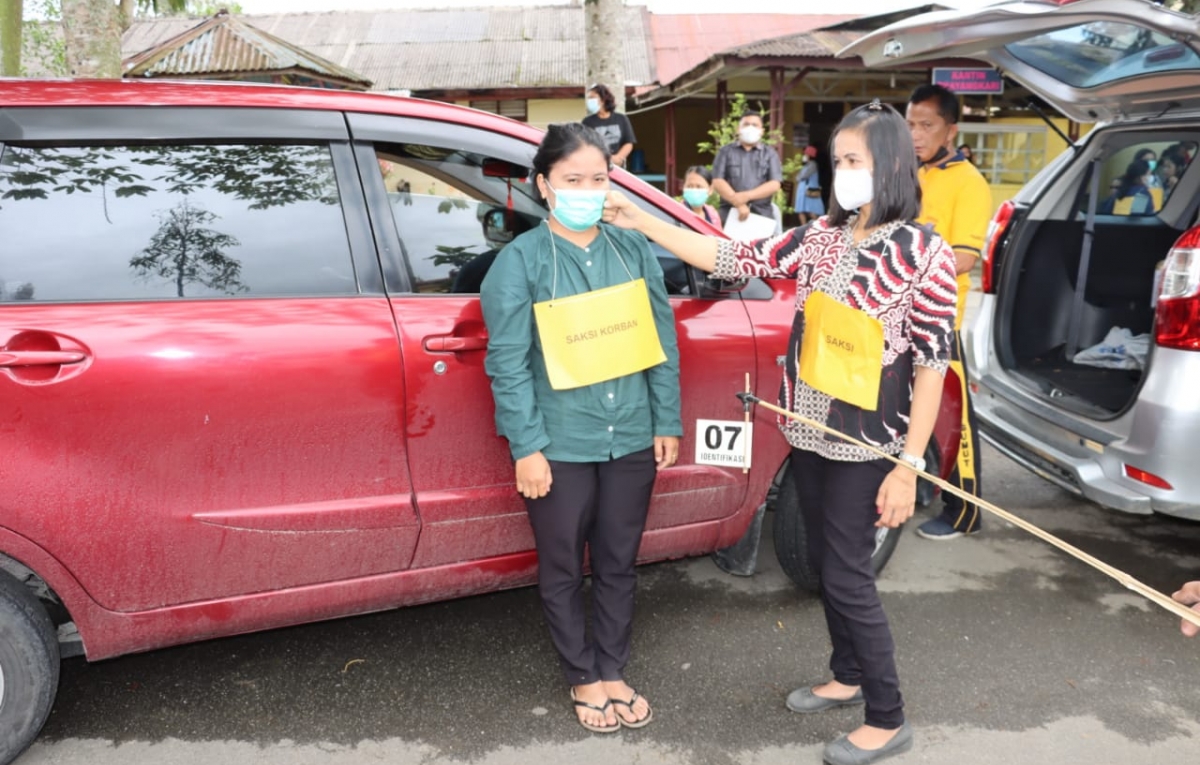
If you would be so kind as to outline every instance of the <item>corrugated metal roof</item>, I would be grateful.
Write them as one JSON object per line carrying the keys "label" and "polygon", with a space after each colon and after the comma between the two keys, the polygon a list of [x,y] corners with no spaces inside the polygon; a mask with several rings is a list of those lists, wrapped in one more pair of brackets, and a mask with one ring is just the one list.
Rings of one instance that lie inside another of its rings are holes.
{"label": "corrugated metal roof", "polygon": [[761,57],[796,57],[833,58],[839,50],[862,36],[863,32],[818,30],[763,40],[730,49],[724,53],[740,58]]}
{"label": "corrugated metal roof", "polygon": [[312,52],[263,31],[235,17],[222,12],[189,28],[126,60],[125,76],[191,76],[300,70],[317,77],[365,87],[371,85],[369,80]]}
{"label": "corrugated metal roof", "polygon": [[[372,80],[372,90],[443,91],[500,88],[587,87],[586,49],[583,8],[564,6],[541,7],[391,11],[342,11],[318,13],[239,15],[238,20]],[[644,7],[625,8],[622,33],[625,44],[625,77],[629,84],[642,85],[656,81]],[[129,57],[172,38],[197,24],[196,20],[166,18],[136,21],[125,34],[122,42],[123,54]]]}
{"label": "corrugated metal roof", "polygon": [[703,14],[651,15],[650,24],[659,81],[666,85],[715,54],[732,48],[768,38],[799,33],[852,19],[854,15],[730,13],[726,14]]}

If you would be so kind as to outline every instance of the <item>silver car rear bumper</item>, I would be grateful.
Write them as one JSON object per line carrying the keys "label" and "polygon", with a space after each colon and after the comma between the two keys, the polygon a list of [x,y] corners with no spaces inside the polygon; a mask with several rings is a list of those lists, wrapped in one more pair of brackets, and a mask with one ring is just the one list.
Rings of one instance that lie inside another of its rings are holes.
{"label": "silver car rear bumper", "polygon": [[[1175,388],[1169,404],[1158,399],[1193,371],[1179,367],[1200,366],[1200,353],[1158,351],[1151,371],[1132,410],[1121,418],[1129,430],[1123,437],[1092,440],[1099,424],[1080,419],[1076,429],[1040,417],[1011,400],[1015,386],[987,375],[974,381],[979,385],[974,401],[982,437],[1011,459],[1056,485],[1106,507],[1137,514],[1162,513],[1200,522],[1200,394],[1193,388],[1189,396],[1180,393],[1188,388]],[[1124,472],[1127,464],[1157,475],[1172,485],[1170,490],[1157,488],[1128,477]],[[1174,354],[1186,354],[1186,358],[1170,358]]]}

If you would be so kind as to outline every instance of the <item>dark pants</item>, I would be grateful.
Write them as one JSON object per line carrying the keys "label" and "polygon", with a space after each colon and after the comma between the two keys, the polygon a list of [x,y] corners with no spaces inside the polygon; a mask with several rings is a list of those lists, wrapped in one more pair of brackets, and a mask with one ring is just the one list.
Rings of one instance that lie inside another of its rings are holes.
{"label": "dark pants", "polygon": [[814,569],[819,572],[825,616],[832,645],[830,665],[834,678],[843,684],[862,687],[866,705],[866,724],[886,729],[896,729],[904,723],[903,705],[894,658],[894,642],[876,587],[871,557],[875,547],[875,523],[879,518],[875,499],[884,477],[892,470],[892,464],[882,459],[866,462],[845,462],[829,460],[814,453],[792,449],[792,471],[806,523],[808,553]]}
{"label": "dark pants", "polygon": [[[630,654],[636,575],[634,569],[656,473],[652,448],[617,459],[595,463],[550,462],[553,484],[547,497],[526,501],[538,552],[538,580],[545,618],[569,685],[620,680]],[[587,635],[583,587],[584,543],[589,551],[592,579],[593,625],[591,640]]]}
{"label": "dark pants", "polygon": [[[977,496],[980,490],[981,470],[978,429],[963,362],[964,357],[961,334],[955,331],[951,365],[959,376],[963,402],[963,413],[962,434],[958,458],[948,481],[964,491]],[[943,491],[942,495],[944,507],[941,517],[958,531],[969,533],[981,529],[981,513],[976,503],[966,503],[960,498]]]}

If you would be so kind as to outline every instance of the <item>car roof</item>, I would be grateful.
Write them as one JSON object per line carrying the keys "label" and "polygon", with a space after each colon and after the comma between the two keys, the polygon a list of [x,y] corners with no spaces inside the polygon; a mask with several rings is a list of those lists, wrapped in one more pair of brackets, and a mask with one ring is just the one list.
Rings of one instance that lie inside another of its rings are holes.
{"label": "car roof", "polygon": [[544,131],[519,121],[458,105],[388,94],[250,83],[183,80],[43,79],[0,78],[0,108],[46,106],[154,106],[306,109],[384,114],[465,124],[536,143],[541,140]]}

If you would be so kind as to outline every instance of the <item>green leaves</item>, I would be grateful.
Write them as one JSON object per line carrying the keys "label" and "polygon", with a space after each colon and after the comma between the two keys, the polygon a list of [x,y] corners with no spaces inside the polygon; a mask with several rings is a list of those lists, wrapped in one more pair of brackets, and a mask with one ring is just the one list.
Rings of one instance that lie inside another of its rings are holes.
{"label": "green leaves", "polygon": [[175,281],[177,297],[184,297],[188,284],[199,284],[210,290],[230,295],[248,291],[248,287],[240,281],[241,263],[226,254],[226,250],[240,246],[238,239],[205,226],[219,219],[216,215],[194,205],[186,198],[173,208],[157,213],[161,223],[148,246],[130,261],[130,267],[143,279],[157,278]]}

